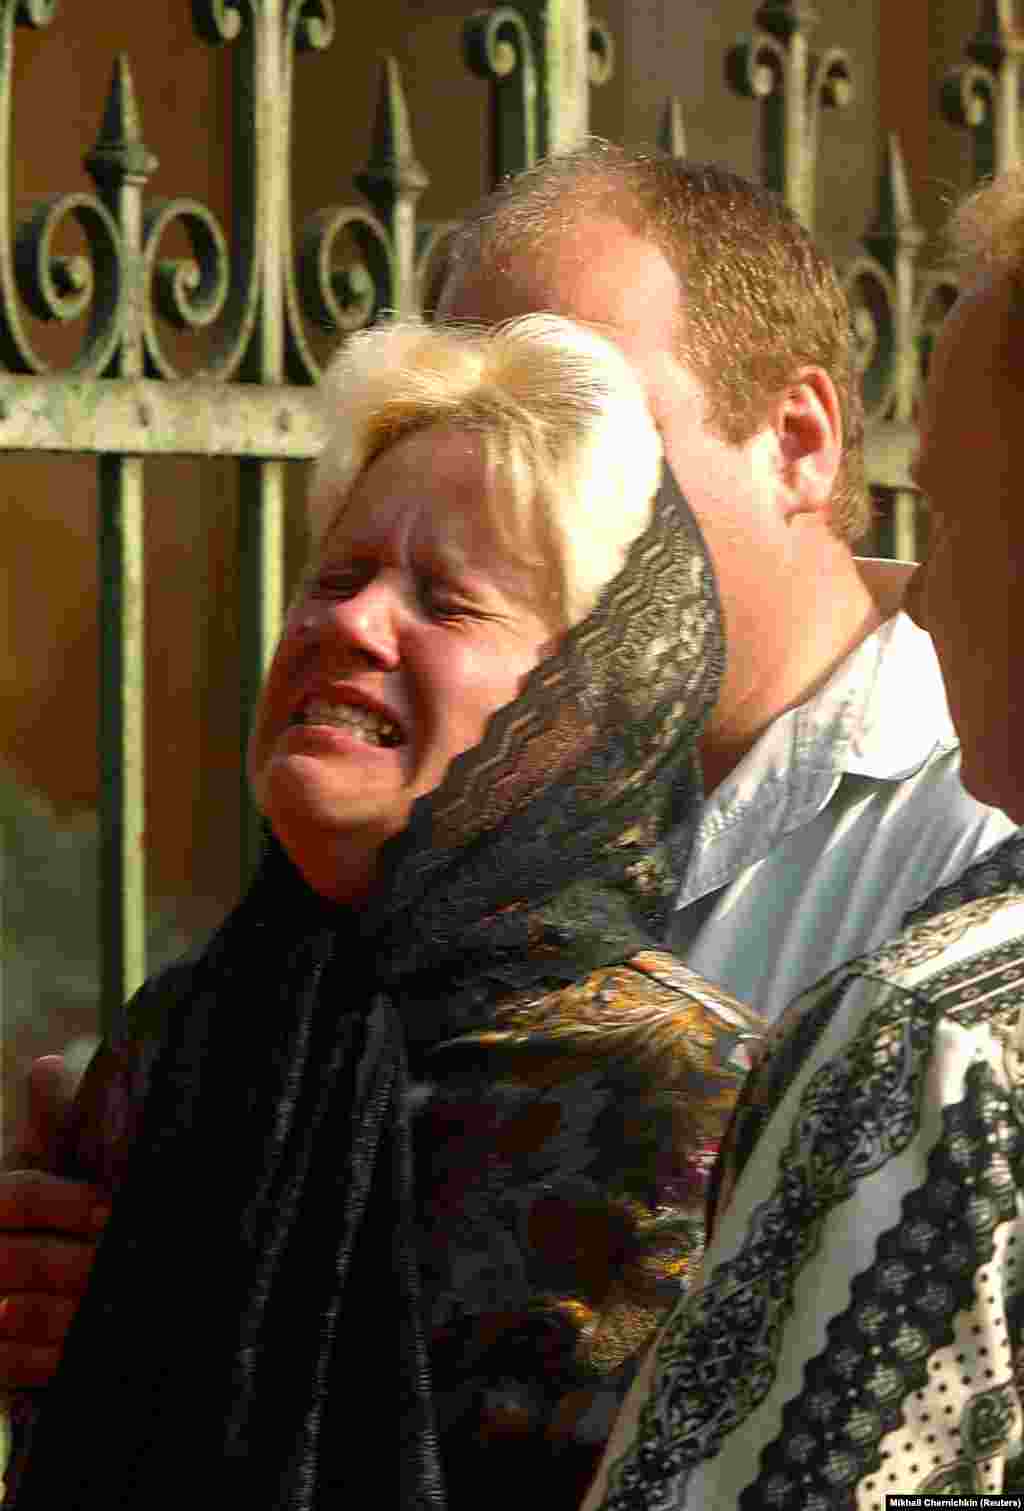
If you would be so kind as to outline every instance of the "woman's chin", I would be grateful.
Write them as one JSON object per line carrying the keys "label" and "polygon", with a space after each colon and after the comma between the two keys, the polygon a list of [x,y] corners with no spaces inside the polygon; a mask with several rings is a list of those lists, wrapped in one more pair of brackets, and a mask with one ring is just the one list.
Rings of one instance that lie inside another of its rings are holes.
{"label": "woman's chin", "polygon": [[265,812],[275,836],[309,886],[322,897],[337,903],[352,903],[364,900],[371,893],[376,880],[379,843],[372,842],[365,833],[325,825],[312,815],[281,808]]}
{"label": "woman's chin", "polygon": [[346,731],[322,726],[291,726],[280,735],[265,755],[250,762],[250,782],[258,805],[266,812],[271,803],[286,804],[290,809],[344,824],[350,815],[358,821],[362,809],[385,811],[393,805],[398,809],[404,800],[407,780],[405,747],[376,746]]}
{"label": "woman's chin", "polygon": [[359,823],[377,813],[384,815],[393,808],[397,815],[406,800],[404,763],[398,750],[372,746],[336,731],[309,735],[305,730],[289,730],[257,771],[251,771],[251,786],[258,805],[273,820],[272,808],[282,807],[329,827],[344,827],[350,822]]}
{"label": "woman's chin", "polygon": [[371,889],[380,848],[407,825],[411,803],[408,795],[373,794],[365,782],[339,782],[337,772],[323,769],[326,764],[292,756],[273,758],[252,782],[254,799],[280,843],[314,890],[337,901],[350,901]]}

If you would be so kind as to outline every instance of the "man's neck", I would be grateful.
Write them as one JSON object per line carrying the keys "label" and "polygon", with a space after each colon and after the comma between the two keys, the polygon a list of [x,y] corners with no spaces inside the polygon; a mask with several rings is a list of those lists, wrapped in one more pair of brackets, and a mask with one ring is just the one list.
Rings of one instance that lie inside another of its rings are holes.
{"label": "man's neck", "polygon": [[[794,639],[795,653],[788,664],[780,669],[772,694],[765,696],[764,684],[754,689],[752,696],[715,710],[699,746],[706,797],[728,777],[771,725],[785,713],[807,702],[826,684],[840,664],[877,628],[899,610],[901,598],[914,568],[912,564],[866,559],[853,561],[851,573],[842,573],[827,593],[820,588],[808,597],[809,612]],[[808,646],[816,647],[817,655],[811,658],[805,653]]]}

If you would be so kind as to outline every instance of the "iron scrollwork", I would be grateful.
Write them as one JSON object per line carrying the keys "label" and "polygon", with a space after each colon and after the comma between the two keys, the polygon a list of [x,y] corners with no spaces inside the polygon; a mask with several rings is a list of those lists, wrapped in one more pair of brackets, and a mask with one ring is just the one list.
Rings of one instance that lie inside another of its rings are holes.
{"label": "iron scrollwork", "polygon": [[[391,286],[391,258],[387,232],[377,218],[360,206],[326,208],[312,214],[301,227],[298,244],[298,287],[303,311],[321,330],[347,334],[370,324],[386,300],[383,291]],[[337,266],[336,248],[343,233],[351,233],[363,258]]]}
{"label": "iron scrollwork", "polygon": [[590,18],[588,25],[588,62],[587,75],[590,86],[599,87],[609,82],[614,75],[616,59],[616,54],[614,37],[606,22],[596,18]]}
{"label": "iron scrollwork", "polygon": [[845,269],[844,282],[851,305],[858,342],[866,411],[870,420],[911,421],[921,373],[920,336],[922,317],[916,263],[926,235],[914,217],[903,158],[897,139],[892,135],[887,142],[879,195],[880,207],[873,227],[863,236],[868,255],[854,259]]}
{"label": "iron scrollwork", "polygon": [[941,112],[950,123],[972,132],[974,153],[973,174],[975,182],[1018,166],[1021,162],[1020,117],[1021,70],[1024,63],[1024,32],[1017,22],[1011,0],[985,0],[979,30],[965,48],[969,61],[953,69],[943,81],[940,96]]}
{"label": "iron scrollwork", "polygon": [[468,68],[491,84],[490,177],[493,185],[530,167],[549,152],[566,150],[587,133],[588,88],[603,85],[614,75],[615,41],[606,23],[589,15],[582,0],[523,0],[518,7],[504,5],[473,13],[463,25],[463,52]]}
{"label": "iron scrollwork", "polygon": [[[205,206],[190,198],[151,201],[146,207],[143,220],[144,236],[143,247],[144,269],[142,315],[147,375],[169,380],[183,377],[164,352],[153,315],[154,309],[173,329],[194,330],[211,326],[221,315],[227,298],[229,283],[229,256],[225,236],[217,220]],[[168,228],[177,221],[186,229],[193,254],[192,259],[159,259],[159,247]]]}
{"label": "iron scrollwork", "polygon": [[[38,320],[68,323],[89,312],[89,322],[82,347],[70,365],[71,372],[82,375],[98,373],[106,369],[119,338],[124,302],[125,268],[119,227],[99,197],[83,193],[48,196],[37,203],[14,227],[11,221],[12,99],[14,32],[16,24],[39,29],[49,26],[57,12],[56,0],[0,0],[0,204],[0,359],[10,372],[48,374],[51,366],[30,339],[18,304],[20,300]],[[53,248],[59,226],[69,217],[76,222],[85,239],[89,256],[60,257]]]}
{"label": "iron scrollwork", "polygon": [[[123,251],[117,225],[98,197],[82,193],[50,196],[38,202],[16,227],[14,242],[14,266],[18,291],[31,313],[40,321],[72,322],[88,312],[89,322],[82,349],[70,366],[72,371],[81,374],[99,372],[106,367],[118,341],[124,281]],[[9,366],[16,371],[40,373],[50,371],[50,364],[34,349],[20,320],[5,269],[2,281],[5,293],[0,348]],[[68,216],[76,222],[86,238],[90,256],[62,257],[54,252],[54,242],[62,223]]]}
{"label": "iron scrollwork", "polygon": [[[387,311],[420,313],[439,275],[451,226],[416,223],[417,202],[429,181],[415,154],[397,63],[387,58],[368,163],[355,181],[369,205],[328,206],[310,217],[293,238],[289,212],[293,65],[297,52],[327,49],[335,34],[334,0],[191,0],[193,28],[202,41],[232,49],[236,98],[232,224],[228,234],[208,206],[189,196],[149,198],[146,189],[158,162],[144,143],[127,60],[119,58],[97,142],[85,158],[97,193],[51,196],[37,204],[16,228],[0,223],[0,360],[13,372],[48,374],[48,362],[32,343],[21,311],[46,321],[88,320],[85,339],[69,371],[83,375],[311,384],[321,373],[307,324],[344,336]],[[505,5],[469,18],[463,39],[468,64],[492,83],[494,177],[529,166],[585,111],[586,88],[606,82],[614,68],[614,42],[606,25],[587,16],[582,0],[527,1],[520,10]],[[0,147],[9,173],[11,60],[15,25],[48,26],[57,13],[57,0],[0,0],[4,71],[0,97]],[[211,340],[199,367],[184,372],[164,331],[209,332]],[[65,256],[58,249],[58,229],[70,216],[84,237],[85,249]],[[191,255],[162,255],[172,227],[185,234]],[[559,126],[556,84],[570,77],[572,99]],[[11,201],[10,184],[0,195],[6,216]]]}
{"label": "iron scrollwork", "polygon": [[[355,181],[373,209],[352,204],[321,209],[307,219],[299,234],[298,283],[302,311],[321,328],[344,335],[370,323],[383,311],[407,316],[421,312],[423,273],[445,227],[428,230],[416,226],[416,203],[429,181],[415,153],[398,65],[391,57],[385,59],[369,161]],[[288,334],[294,343],[290,355],[307,382],[316,378],[320,372],[293,312]],[[352,238],[359,259],[339,258],[343,235]]]}
{"label": "iron scrollwork", "polygon": [[891,511],[892,553],[901,559],[918,558],[918,501],[906,469],[914,446],[913,421],[925,357],[923,337],[929,317],[932,284],[919,280],[917,263],[926,235],[914,216],[904,163],[898,141],[893,135],[887,141],[880,187],[880,205],[876,220],[864,238],[867,255],[855,259],[845,270],[844,281],[853,315],[868,428],[868,454],[873,483],[886,491]]}
{"label": "iron scrollwork", "polygon": [[463,53],[466,64],[473,73],[491,83],[490,176],[492,184],[533,166],[538,159],[538,64],[531,31],[523,15],[510,6],[501,6],[490,10],[477,12],[468,18],[463,27]]}
{"label": "iron scrollwork", "polygon": [[[213,357],[198,376],[223,381],[238,376],[283,380],[286,320],[289,351],[299,351],[298,381],[311,382],[317,369],[302,339],[287,209],[293,55],[298,51],[328,47],[336,26],[332,0],[191,0],[196,33],[210,44],[236,48],[235,89],[252,106],[247,116],[238,113],[231,243],[210,208],[187,196],[147,201],[142,191],[158,162],[142,141],[128,61],[118,59],[97,142],[84,159],[98,192],[47,196],[11,225],[11,83],[15,25],[47,27],[57,14],[57,0],[0,0],[0,154],[5,181],[0,186],[0,361],[12,373],[46,374],[52,367],[30,338],[22,311],[42,321],[66,323],[88,317],[83,345],[66,370],[80,376],[141,373],[167,380],[182,378],[160,340],[158,318],[179,330],[214,329]],[[173,224],[184,228],[193,257],[162,259],[159,246]],[[60,229],[70,218],[86,241],[84,254],[62,255],[56,250]],[[137,349],[144,354],[144,367],[117,354]]]}
{"label": "iron scrollwork", "polygon": [[[298,236],[298,289],[301,312],[320,329],[343,336],[369,325],[383,313],[410,316],[427,312],[443,274],[446,248],[457,222],[417,222],[416,204],[429,183],[414,146],[400,73],[394,57],[385,57],[369,161],[354,181],[372,206],[346,205],[324,207],[307,218]],[[306,381],[318,378],[320,370],[307,347],[296,345],[291,354]],[[345,250],[348,240],[356,255]]]}
{"label": "iron scrollwork", "polygon": [[[237,375],[254,381],[282,382],[287,367],[298,381],[310,382],[317,369],[301,330],[289,213],[293,65],[295,52],[327,49],[333,40],[336,25],[333,0],[191,0],[196,33],[213,45],[230,44],[235,52],[235,91],[250,104],[245,118],[236,115],[234,208],[228,288],[223,305],[222,333],[207,376],[223,380]],[[212,281],[206,303],[199,302],[204,315],[215,302]],[[194,216],[189,229],[211,245]],[[203,216],[207,233],[213,223]]]}
{"label": "iron scrollwork", "polygon": [[843,108],[852,102],[854,91],[852,67],[847,53],[837,46],[817,55],[810,50],[808,38],[819,17],[808,0],[767,0],[758,9],[755,20],[759,30],[730,49],[726,61],[726,80],[738,94],[762,101],[761,155],[763,183],[781,195],[809,229],[814,227],[815,185],[821,114],[824,108]]}
{"label": "iron scrollwork", "polygon": [[866,416],[869,420],[880,420],[891,416],[896,382],[895,357],[897,342],[897,292],[892,275],[875,257],[858,255],[843,269],[843,286],[850,304],[857,368],[861,381]]}

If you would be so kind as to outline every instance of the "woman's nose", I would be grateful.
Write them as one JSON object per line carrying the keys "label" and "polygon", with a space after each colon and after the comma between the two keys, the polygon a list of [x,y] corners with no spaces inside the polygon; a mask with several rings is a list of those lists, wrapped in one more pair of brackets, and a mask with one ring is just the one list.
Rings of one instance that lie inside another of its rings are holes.
{"label": "woman's nose", "polygon": [[393,669],[399,662],[401,606],[400,597],[395,586],[382,576],[377,576],[347,596],[331,604],[326,617],[331,632],[347,646],[355,649],[386,669]]}

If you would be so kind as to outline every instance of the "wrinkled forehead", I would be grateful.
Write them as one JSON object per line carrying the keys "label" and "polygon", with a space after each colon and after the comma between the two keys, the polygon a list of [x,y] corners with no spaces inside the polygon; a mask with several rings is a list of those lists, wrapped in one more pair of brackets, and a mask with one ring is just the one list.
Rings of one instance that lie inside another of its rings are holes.
{"label": "wrinkled forehead", "polygon": [[486,439],[481,433],[448,426],[431,426],[403,438],[374,458],[344,497],[324,497],[323,510],[332,515],[313,564],[372,557],[424,572],[486,580],[510,596],[526,600],[547,583],[534,582],[537,572],[526,567],[522,545],[500,523],[505,500],[500,478],[492,478],[486,455]]}
{"label": "wrinkled forehead", "polygon": [[332,491],[329,483],[311,502],[311,514],[320,521],[322,549],[329,549],[343,542],[381,543],[386,538],[409,545],[428,536],[440,543],[450,542],[452,551],[466,552],[489,536],[491,512],[490,501],[493,489],[489,479],[483,435],[460,427],[434,424],[405,434],[374,457],[344,492]]}
{"label": "wrinkled forehead", "polygon": [[485,511],[440,507],[435,499],[424,498],[408,506],[400,506],[392,499],[354,499],[339,512],[315,555],[322,561],[385,557],[399,565],[473,571],[485,566],[493,573],[503,551]]}

